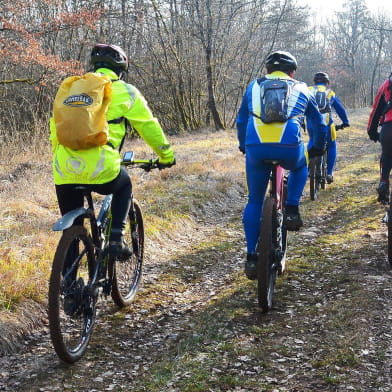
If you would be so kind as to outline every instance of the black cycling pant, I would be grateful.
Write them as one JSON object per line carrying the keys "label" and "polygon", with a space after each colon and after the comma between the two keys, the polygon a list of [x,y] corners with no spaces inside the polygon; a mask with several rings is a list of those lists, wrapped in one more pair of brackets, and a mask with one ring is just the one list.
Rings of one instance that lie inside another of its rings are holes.
{"label": "black cycling pant", "polygon": [[[112,207],[111,206],[112,216],[112,229],[111,240],[118,241],[121,239],[121,233],[125,228],[128,214],[131,202],[132,186],[130,178],[126,169],[122,167],[118,176],[113,180],[104,184],[70,184],[56,185],[56,191],[59,207],[62,215],[76,208],[83,207],[84,203],[83,197],[83,193],[75,188],[76,187],[82,185],[91,191],[104,195],[113,194]],[[75,224],[83,224],[80,220]]]}
{"label": "black cycling pant", "polygon": [[379,137],[380,142],[382,147],[382,153],[380,159],[380,178],[382,181],[389,182],[389,178],[392,167],[392,122],[387,122],[382,125],[381,130]]}

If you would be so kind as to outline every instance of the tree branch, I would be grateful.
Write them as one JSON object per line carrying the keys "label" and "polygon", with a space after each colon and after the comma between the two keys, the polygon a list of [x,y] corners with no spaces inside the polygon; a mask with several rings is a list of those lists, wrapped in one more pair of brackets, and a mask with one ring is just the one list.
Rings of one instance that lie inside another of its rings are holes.
{"label": "tree branch", "polygon": [[0,84],[5,84],[21,82],[24,83],[33,84],[37,81],[35,81],[31,79],[15,79],[11,80],[0,80]]}

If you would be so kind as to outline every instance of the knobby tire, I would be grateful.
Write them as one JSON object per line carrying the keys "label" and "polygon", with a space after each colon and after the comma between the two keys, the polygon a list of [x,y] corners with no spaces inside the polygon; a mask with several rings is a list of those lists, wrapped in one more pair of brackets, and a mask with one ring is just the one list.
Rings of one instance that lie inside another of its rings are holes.
{"label": "knobby tire", "polygon": [[[83,226],[73,226],[63,232],[55,253],[50,277],[48,297],[48,314],[50,334],[55,351],[61,360],[68,363],[74,363],[82,357],[89,343],[95,321],[95,299],[91,296],[86,295],[86,286],[92,275],[95,262],[94,249],[91,237]],[[64,265],[66,261],[68,266],[73,263],[72,274],[65,272],[63,278]],[[79,263],[74,261],[79,259]]]}
{"label": "knobby tire", "polygon": [[287,180],[284,180],[282,198],[283,196],[282,205],[283,211],[281,211],[281,217],[280,215],[281,220],[280,222],[276,221],[281,225],[277,229],[277,235],[279,231],[281,238],[280,239],[281,254],[281,258],[280,261],[282,269],[279,271],[279,274],[283,274],[285,267],[286,262],[287,246],[288,232],[286,228],[283,224],[284,208],[287,198]]}
{"label": "knobby tire", "polygon": [[311,200],[313,201],[317,199],[318,190],[317,187],[316,176],[317,158],[311,158],[309,162],[309,176],[310,196]]}
{"label": "knobby tire", "polygon": [[267,312],[271,309],[277,271],[272,269],[273,257],[272,252],[273,238],[272,234],[273,230],[273,224],[274,214],[276,217],[276,207],[275,202],[271,197],[267,197],[264,201],[261,226],[258,244],[258,280],[257,289],[259,306],[263,313]]}
{"label": "knobby tire", "polygon": [[130,259],[123,261],[118,261],[112,262],[110,266],[113,278],[111,296],[116,305],[120,307],[128,306],[134,299],[141,283],[144,252],[144,228],[142,212],[139,203],[133,198],[133,207],[130,208],[125,236],[125,240],[128,245],[132,244],[133,255]]}

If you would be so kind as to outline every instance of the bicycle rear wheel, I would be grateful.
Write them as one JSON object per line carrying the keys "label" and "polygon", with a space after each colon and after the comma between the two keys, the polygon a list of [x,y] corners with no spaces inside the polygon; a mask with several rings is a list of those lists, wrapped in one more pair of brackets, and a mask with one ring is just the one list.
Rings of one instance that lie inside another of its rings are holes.
{"label": "bicycle rear wheel", "polygon": [[144,251],[144,228],[142,212],[137,200],[133,199],[128,218],[128,224],[125,235],[125,239],[128,244],[132,244],[132,249],[133,253],[132,257],[124,261],[114,261],[111,265],[113,277],[111,294],[113,300],[120,308],[128,305],[133,301],[141,282]]}
{"label": "bicycle rear wheel", "polygon": [[276,225],[275,221],[277,216],[276,206],[275,202],[271,197],[267,197],[264,201],[260,234],[258,244],[258,284],[257,289],[259,306],[263,313],[268,312],[272,307],[275,284],[278,271],[274,264],[273,230]]}
{"label": "bicycle rear wheel", "polygon": [[55,350],[60,359],[68,363],[73,363],[82,357],[89,343],[95,321],[95,308],[96,296],[90,295],[87,288],[88,283],[92,276],[95,263],[94,248],[91,238],[83,226],[74,226],[64,231],[55,253],[49,284],[48,303],[48,314],[50,335]]}
{"label": "bicycle rear wheel", "polygon": [[309,162],[309,166],[308,168],[309,172],[309,176],[310,196],[311,200],[316,200],[318,195],[318,189],[316,176],[317,168],[317,163],[318,159],[316,158],[311,158]]}
{"label": "bicycle rear wheel", "polygon": [[320,166],[320,183],[321,189],[325,190],[326,188],[327,170],[327,152],[325,152],[321,159]]}

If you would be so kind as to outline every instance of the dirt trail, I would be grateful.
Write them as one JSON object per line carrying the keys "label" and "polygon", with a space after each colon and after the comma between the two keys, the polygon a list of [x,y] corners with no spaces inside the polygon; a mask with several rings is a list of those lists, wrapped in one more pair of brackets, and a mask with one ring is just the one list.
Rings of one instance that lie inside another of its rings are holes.
{"label": "dirt trail", "polygon": [[[184,222],[183,229],[175,233],[157,248],[153,243],[148,245],[143,289],[131,310],[119,312],[109,301],[102,307],[90,346],[84,358],[73,366],[61,364],[53,352],[46,324],[35,333],[24,338],[18,351],[0,358],[0,391],[152,391],[159,364],[184,359],[183,367],[177,366],[177,373],[171,374],[162,391],[183,392],[181,381],[192,376],[192,368],[186,368],[184,352],[202,362],[212,353],[219,353],[218,359],[210,367],[202,386],[187,387],[186,391],[288,391],[293,392],[332,391],[390,392],[392,383],[392,275],[385,256],[385,229],[379,219],[383,211],[374,203],[362,202],[358,192],[363,192],[363,198],[374,195],[374,185],[359,174],[354,185],[349,178],[346,184],[335,184],[316,202],[310,203],[308,195],[304,195],[305,229],[289,238],[288,274],[278,284],[274,309],[267,315],[259,314],[254,283],[242,277],[244,245],[240,218],[245,199],[243,187],[237,183],[230,186],[226,197],[210,204],[204,219]],[[336,177],[342,176],[358,155],[369,153],[369,142],[354,135],[342,142]],[[364,226],[362,236],[327,242],[343,227],[354,232]],[[348,212],[343,205],[357,195]],[[228,344],[235,345],[236,356],[230,356]],[[325,238],[324,246],[315,245],[316,238]],[[377,224],[372,226],[368,221],[377,214]],[[377,146],[370,146],[371,152],[377,153]],[[196,340],[197,349],[189,343]],[[214,328],[219,336],[211,335]],[[208,244],[201,250],[200,243]]]}

